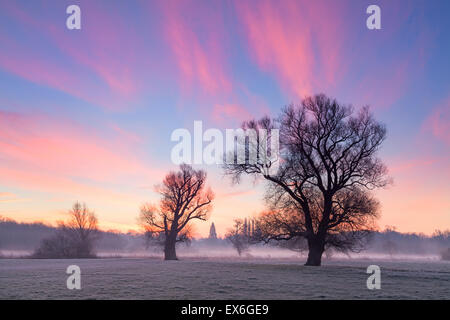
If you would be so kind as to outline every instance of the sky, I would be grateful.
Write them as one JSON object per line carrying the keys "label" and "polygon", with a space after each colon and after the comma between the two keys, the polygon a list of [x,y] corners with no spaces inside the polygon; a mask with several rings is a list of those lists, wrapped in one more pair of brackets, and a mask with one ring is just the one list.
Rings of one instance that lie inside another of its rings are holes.
{"label": "sky", "polygon": [[[169,156],[175,143],[170,140],[171,133],[178,128],[193,129],[194,120],[202,120],[204,128],[239,128],[242,121],[265,115],[277,116],[284,105],[301,102],[305,96],[324,93],[356,108],[369,105],[376,118],[387,125],[388,137],[379,153],[395,183],[388,188],[375,191],[382,208],[378,227],[393,226],[400,231],[430,234],[437,229],[450,229],[450,1],[300,1],[215,1],[61,0],[18,1],[0,0],[0,215],[25,222],[40,221],[51,223],[64,219],[74,201],[84,201],[96,214],[103,229],[138,230],[139,207],[145,202],[158,202],[154,186],[162,181],[165,174],[176,167]],[[217,166],[199,166],[208,171],[208,183],[217,196],[209,222],[194,223],[198,236],[206,236],[213,221],[220,237],[231,226],[234,218],[254,216],[264,209],[264,181],[248,179],[234,186]],[[381,8],[381,30],[368,30],[366,7],[375,3]],[[81,30],[68,30],[66,8],[74,3],[81,8]]]}

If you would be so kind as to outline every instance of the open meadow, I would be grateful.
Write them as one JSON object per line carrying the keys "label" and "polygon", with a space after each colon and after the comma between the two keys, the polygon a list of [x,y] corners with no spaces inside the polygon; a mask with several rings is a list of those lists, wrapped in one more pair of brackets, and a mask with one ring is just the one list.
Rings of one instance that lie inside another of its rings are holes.
{"label": "open meadow", "polygon": [[[325,261],[322,267],[307,267],[302,265],[304,261],[289,259],[250,259],[194,258],[190,257],[176,261],[165,261],[155,258],[120,258],[39,260],[31,259],[0,259],[0,299],[198,299],[202,300],[209,299],[448,299],[450,295],[450,261],[395,261],[360,259],[335,260]],[[67,275],[66,268],[70,265],[78,265],[81,270],[81,290],[69,290],[66,286]],[[381,267],[381,290],[367,290],[366,282],[369,275],[366,270],[372,263]]]}

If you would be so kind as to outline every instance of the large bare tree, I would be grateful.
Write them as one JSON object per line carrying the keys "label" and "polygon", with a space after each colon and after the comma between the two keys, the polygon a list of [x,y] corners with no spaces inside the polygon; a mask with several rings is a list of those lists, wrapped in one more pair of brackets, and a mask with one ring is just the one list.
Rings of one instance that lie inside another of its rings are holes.
{"label": "large bare tree", "polygon": [[[367,192],[358,188],[352,188],[352,190],[347,189],[340,191],[334,196],[330,221],[324,239],[324,250],[332,249],[336,251],[345,252],[351,251],[358,252],[363,249],[368,239],[368,235],[374,230],[376,225],[375,221],[378,216],[378,201]],[[257,224],[260,231],[259,240],[266,242],[277,241],[286,241],[280,245],[298,251],[309,250],[309,245],[303,241],[308,233],[308,226],[302,206],[298,205],[281,187],[269,188],[267,198],[270,205],[270,210],[264,212],[257,218]],[[318,231],[323,218],[323,199],[320,193],[309,194],[309,213],[314,232]]]}
{"label": "large bare tree", "polygon": [[[350,106],[341,105],[335,100],[321,94],[311,97],[305,98],[300,105],[290,105],[284,108],[279,118],[275,120],[266,117],[259,121],[251,121],[243,123],[243,129],[264,130],[280,129],[280,150],[278,158],[272,156],[277,162],[260,158],[256,161],[246,161],[239,163],[228,163],[224,165],[225,172],[233,177],[234,182],[239,182],[242,175],[247,174],[263,177],[269,182],[268,199],[274,212],[264,216],[266,224],[259,227],[266,230],[266,235],[276,239],[295,237],[305,237],[308,245],[308,257],[305,265],[317,266],[321,264],[321,257],[327,245],[343,248],[351,248],[361,235],[370,228],[376,215],[377,201],[371,197],[369,191],[375,188],[386,186],[389,182],[386,167],[377,156],[377,152],[386,137],[386,128],[374,119],[367,106],[356,111]],[[247,140],[245,147],[248,153],[260,149],[259,141],[251,145]]]}
{"label": "large bare tree", "polygon": [[212,202],[214,195],[210,188],[206,189],[206,173],[202,170],[194,170],[190,165],[182,164],[178,172],[170,172],[165,178],[162,184],[156,187],[161,197],[159,206],[148,204],[142,205],[141,210],[140,219],[146,228],[147,232],[162,240],[164,245],[164,252],[165,260],[176,260],[176,242],[185,241],[188,236],[189,224],[193,219],[206,220],[212,207]]}

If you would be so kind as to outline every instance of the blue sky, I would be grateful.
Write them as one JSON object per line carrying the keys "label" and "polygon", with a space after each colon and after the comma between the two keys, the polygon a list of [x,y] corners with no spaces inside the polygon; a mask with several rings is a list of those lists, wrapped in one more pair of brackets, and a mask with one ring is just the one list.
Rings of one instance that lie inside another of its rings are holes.
{"label": "blue sky", "polygon": [[[368,103],[378,119],[387,124],[388,138],[380,153],[396,183],[388,189],[377,192],[383,208],[380,226],[395,225],[399,230],[431,233],[434,229],[450,227],[449,181],[450,29],[448,1],[223,1],[74,1],[1,1],[0,10],[0,215],[26,221],[42,220],[52,222],[64,218],[64,213],[75,199],[85,201],[96,211],[104,228],[135,229],[140,203],[158,200],[152,187],[161,180],[166,172],[176,168],[170,160],[170,133],[177,128],[193,129],[193,120],[202,120],[205,128],[237,128],[243,120],[268,114],[276,117],[283,105],[300,102],[304,96],[322,92],[358,108]],[[217,198],[211,220],[216,222],[219,233],[223,233],[235,217],[254,215],[264,208],[262,200],[264,182],[253,185],[250,180],[236,187],[224,180],[218,168],[205,166]],[[81,8],[82,30],[67,30],[65,7],[76,3]],[[375,2],[381,9],[381,30],[368,30],[366,8]],[[209,223],[196,226],[200,234],[206,234]]]}

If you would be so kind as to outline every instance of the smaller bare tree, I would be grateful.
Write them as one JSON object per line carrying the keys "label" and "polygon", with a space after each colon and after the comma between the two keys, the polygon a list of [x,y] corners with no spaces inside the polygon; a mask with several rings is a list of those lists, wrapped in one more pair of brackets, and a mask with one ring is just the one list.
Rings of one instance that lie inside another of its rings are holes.
{"label": "smaller bare tree", "polygon": [[162,184],[156,187],[161,197],[159,205],[145,204],[141,207],[140,220],[146,230],[148,236],[158,239],[164,246],[164,252],[165,260],[177,260],[176,251],[176,243],[185,241],[190,238],[189,225],[192,220],[196,219],[205,221],[207,219],[212,207],[212,202],[214,195],[210,189],[206,189],[206,173],[202,170],[194,170],[190,165],[182,164],[178,172],[170,172],[165,178]]}
{"label": "smaller bare tree", "polygon": [[93,211],[89,210],[85,203],[76,202],[68,213],[70,219],[66,222],[62,221],[58,223],[58,231],[54,236],[43,240],[40,246],[35,252],[34,256],[40,258],[88,258],[95,257],[94,250],[94,246],[99,237],[98,220]]}
{"label": "smaller bare tree", "polygon": [[392,259],[394,255],[398,254],[398,248],[393,236],[395,236],[396,231],[396,227],[394,226],[386,226],[386,227],[383,233],[385,234],[382,245],[382,249],[389,254],[390,258]]}
{"label": "smaller bare tree", "polygon": [[234,227],[229,229],[225,235],[225,239],[232,244],[232,246],[236,249],[239,256],[243,253],[249,250],[251,244],[255,244],[260,241],[260,236],[258,230],[259,229],[255,229],[254,220],[249,220],[248,223],[246,218],[245,220],[239,219],[234,219]]}
{"label": "smaller bare tree", "polygon": [[85,203],[76,202],[69,212],[70,218],[68,222],[60,222],[59,225],[63,232],[69,237],[73,239],[73,243],[76,244],[77,250],[77,255],[80,257],[87,257],[93,255],[93,249],[95,241],[98,239],[99,232],[98,225],[98,220],[93,211],[89,210]]}

